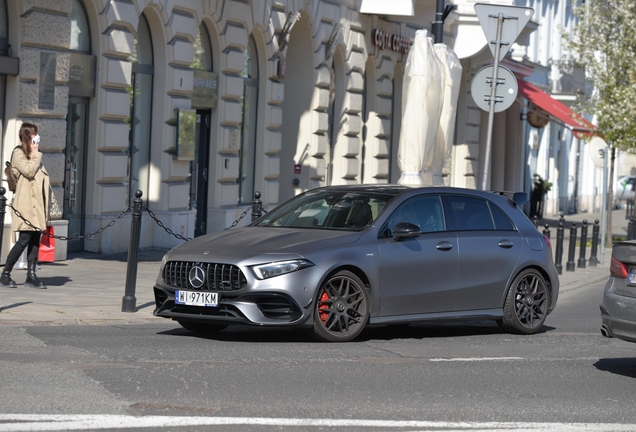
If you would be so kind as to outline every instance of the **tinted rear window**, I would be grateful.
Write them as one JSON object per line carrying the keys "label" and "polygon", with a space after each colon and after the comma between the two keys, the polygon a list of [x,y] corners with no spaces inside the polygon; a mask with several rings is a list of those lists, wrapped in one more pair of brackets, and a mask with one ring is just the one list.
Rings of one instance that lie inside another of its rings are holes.
{"label": "tinted rear window", "polygon": [[471,197],[450,195],[448,198],[455,225],[455,230],[494,230],[495,227],[488,204],[485,200]]}

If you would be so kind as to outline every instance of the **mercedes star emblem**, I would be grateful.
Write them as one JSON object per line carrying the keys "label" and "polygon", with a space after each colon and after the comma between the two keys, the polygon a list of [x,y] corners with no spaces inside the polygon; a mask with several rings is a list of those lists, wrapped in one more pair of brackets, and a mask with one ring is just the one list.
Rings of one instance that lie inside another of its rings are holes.
{"label": "mercedes star emblem", "polygon": [[204,285],[205,279],[205,272],[202,267],[197,265],[190,270],[189,275],[189,281],[191,285],[195,288],[200,288]]}

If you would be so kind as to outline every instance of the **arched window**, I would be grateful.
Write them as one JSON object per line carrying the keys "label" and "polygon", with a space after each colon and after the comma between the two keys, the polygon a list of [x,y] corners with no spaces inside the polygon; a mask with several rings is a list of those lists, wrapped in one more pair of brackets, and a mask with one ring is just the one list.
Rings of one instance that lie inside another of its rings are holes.
{"label": "arched window", "polygon": [[195,41],[193,46],[194,50],[194,58],[191,67],[194,69],[210,71],[213,71],[212,55],[212,51],[210,43],[210,37],[205,25],[200,25],[196,40]]}
{"label": "arched window", "polygon": [[253,197],[255,185],[255,162],[257,115],[259,74],[257,50],[254,38],[250,35],[248,43],[248,47],[245,53],[245,60],[242,75],[244,79],[244,94],[242,100],[242,136],[240,152],[239,177],[237,181],[239,186],[239,204],[251,202]]}
{"label": "arched window", "polygon": [[84,8],[79,0],[73,0],[73,6],[70,17],[71,19],[71,27],[70,50],[83,52],[90,54],[91,50],[90,36],[88,22]]}
{"label": "arched window", "polygon": [[142,14],[139,20],[139,24],[135,40],[135,45],[131,59],[133,63],[132,67],[131,112],[131,137],[129,151],[129,196],[131,200],[136,190],[141,190],[147,197],[149,190],[150,152],[152,104],[153,76],[154,72],[153,59],[153,50],[150,31],[146,17]]}

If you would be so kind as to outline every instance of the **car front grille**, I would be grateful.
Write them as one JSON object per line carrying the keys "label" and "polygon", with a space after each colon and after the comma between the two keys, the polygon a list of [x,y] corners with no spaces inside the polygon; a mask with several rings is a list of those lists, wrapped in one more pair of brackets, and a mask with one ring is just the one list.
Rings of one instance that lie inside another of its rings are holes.
{"label": "car front grille", "polygon": [[[227,264],[171,261],[164,266],[162,277],[165,283],[171,287],[179,289],[199,289],[203,291],[235,291],[246,287],[247,281],[242,271],[238,266]],[[194,288],[189,280],[190,271],[196,266],[201,267],[205,273],[204,284],[199,288]]]}

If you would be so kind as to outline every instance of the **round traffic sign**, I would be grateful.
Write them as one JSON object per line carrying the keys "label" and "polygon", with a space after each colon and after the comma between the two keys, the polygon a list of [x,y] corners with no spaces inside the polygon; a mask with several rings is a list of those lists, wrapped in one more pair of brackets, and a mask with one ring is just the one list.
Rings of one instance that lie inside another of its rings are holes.
{"label": "round traffic sign", "polygon": [[[498,66],[498,73],[496,91],[495,112],[500,112],[510,107],[517,97],[518,91],[518,86],[516,78],[510,70],[502,66]],[[485,111],[490,111],[490,104],[491,90],[494,67],[491,65],[481,68],[474,77],[471,86],[471,93],[475,102],[479,108]]]}

